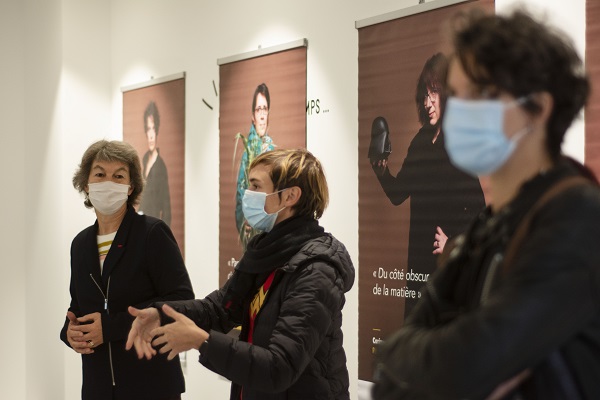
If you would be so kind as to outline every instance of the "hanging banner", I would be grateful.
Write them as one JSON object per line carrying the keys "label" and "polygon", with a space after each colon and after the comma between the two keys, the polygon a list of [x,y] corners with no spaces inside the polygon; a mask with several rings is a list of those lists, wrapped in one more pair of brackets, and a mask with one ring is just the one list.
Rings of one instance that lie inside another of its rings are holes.
{"label": "hanging banner", "polygon": [[184,231],[185,211],[184,205],[185,175],[185,73],[180,73],[121,88],[123,95],[123,140],[131,144],[138,152],[142,165],[142,171],[146,183],[137,209],[139,213],[153,216],[161,219],[169,225],[179,245],[182,255],[184,255],[185,235]]}
{"label": "hanging banner", "polygon": [[446,238],[455,236],[466,229],[469,222],[486,204],[480,181],[458,170],[450,163],[444,147],[444,135],[440,128],[446,93],[444,89],[448,58],[448,41],[443,38],[441,29],[451,16],[470,7],[479,7],[493,13],[494,0],[464,1],[441,0],[424,4],[356,23],[359,33],[359,234],[359,394],[360,398],[368,398],[369,381],[373,378],[375,346],[401,327],[405,318],[420,297],[420,290],[436,267],[437,253],[441,252]]}
{"label": "hanging banner", "polygon": [[600,44],[597,40],[600,34],[600,3],[596,0],[586,0],[586,50],[585,59],[586,69],[589,74],[592,85],[592,89],[585,112],[585,162],[594,172],[600,178],[600,138],[598,134],[600,128]]}
{"label": "hanging banner", "polygon": [[223,285],[242,255],[247,243],[257,232],[248,225],[243,216],[241,201],[248,184],[248,166],[257,155],[278,148],[306,148],[306,89],[307,41],[303,39],[295,42],[217,60],[220,67],[220,107],[219,130],[220,149],[219,186],[220,190],[219,241],[219,285]]}

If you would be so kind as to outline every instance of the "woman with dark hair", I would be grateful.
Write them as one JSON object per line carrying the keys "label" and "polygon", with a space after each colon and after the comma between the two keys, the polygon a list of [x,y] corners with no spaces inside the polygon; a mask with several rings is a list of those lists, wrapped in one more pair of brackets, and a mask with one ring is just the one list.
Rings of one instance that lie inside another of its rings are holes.
{"label": "woman with dark hair", "polygon": [[[441,253],[448,237],[453,237],[461,233],[468,227],[468,223],[485,205],[483,193],[478,179],[458,169],[450,162],[444,146],[445,139],[441,127],[441,121],[446,95],[444,87],[444,81],[447,69],[447,59],[443,54],[437,53],[427,60],[417,82],[415,101],[419,120],[423,126],[412,140],[403,163],[396,177],[391,174],[387,164],[387,159],[372,161],[373,169],[385,193],[393,205],[400,205],[410,197],[410,219],[407,272],[430,274],[436,269],[436,255]],[[405,298],[405,315],[406,317],[418,299],[414,298]],[[417,291],[422,283],[416,288],[412,282],[407,282],[407,288]]]}
{"label": "woman with dark hair", "polygon": [[155,102],[151,101],[147,106],[144,113],[144,130],[146,137],[148,146],[148,150],[142,158],[143,174],[146,184],[139,209],[141,213],[162,219],[167,225],[171,225],[171,212],[170,193],[167,169],[164,161],[160,154],[159,149],[157,144],[158,140],[160,125],[160,116]]}
{"label": "woman with dark hair", "polygon": [[82,356],[83,382],[81,396],[82,400],[118,400],[122,399],[171,400],[180,399],[180,394],[185,391],[184,377],[179,362],[169,362],[163,357],[149,361],[141,361],[125,350],[125,341],[133,320],[126,310],[128,306],[146,307],[155,301],[190,299],[194,297],[189,277],[176,241],[168,226],[161,220],[136,213],[134,209],[144,188],[142,173],[138,153],[129,143],[100,140],[87,149],[73,178],[73,187],[85,196],[84,206],[95,210],[96,222],[79,233],[71,244],[71,274],[70,289],[71,301],[60,336],[64,343]]}
{"label": "woman with dark hair", "polygon": [[270,96],[268,87],[264,82],[256,87],[253,98],[251,112],[251,126],[247,138],[240,134],[235,137],[243,140],[244,150],[241,158],[237,181],[236,196],[236,207],[235,211],[236,225],[239,235],[240,241],[244,250],[250,239],[260,231],[251,227],[244,218],[242,210],[242,201],[245,191],[249,184],[249,166],[256,157],[264,152],[273,150],[276,146],[268,132],[270,105]]}
{"label": "woman with dark hair", "polygon": [[488,15],[473,11],[456,17],[453,34],[454,54],[449,65],[448,84],[449,96],[443,123],[448,153],[453,163],[469,173],[488,177],[492,202],[473,222],[468,231],[444,250],[445,263],[430,279],[420,301],[403,327],[380,347],[374,394],[374,399],[600,399],[600,252],[596,249],[600,231],[600,189],[592,173],[579,163],[562,155],[561,144],[567,129],[585,105],[590,89],[581,60],[565,35],[535,20],[522,10],[508,15]]}

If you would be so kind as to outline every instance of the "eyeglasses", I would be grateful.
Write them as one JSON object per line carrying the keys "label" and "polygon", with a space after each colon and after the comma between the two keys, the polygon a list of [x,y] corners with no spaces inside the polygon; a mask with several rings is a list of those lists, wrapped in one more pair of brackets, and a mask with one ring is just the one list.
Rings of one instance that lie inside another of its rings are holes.
{"label": "eyeglasses", "polygon": [[431,92],[428,90],[424,99],[425,102],[428,99],[433,103],[437,102],[439,95],[437,91],[431,91]]}
{"label": "eyeglasses", "polygon": [[255,113],[259,115],[268,115],[269,111],[269,109],[265,106],[261,107],[257,107],[255,110]]}

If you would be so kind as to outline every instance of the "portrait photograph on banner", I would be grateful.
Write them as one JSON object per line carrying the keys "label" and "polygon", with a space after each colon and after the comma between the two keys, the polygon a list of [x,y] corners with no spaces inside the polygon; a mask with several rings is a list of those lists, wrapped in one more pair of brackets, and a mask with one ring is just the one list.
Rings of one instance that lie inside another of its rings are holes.
{"label": "portrait photograph on banner", "polygon": [[219,285],[224,284],[243,254],[247,244],[259,231],[251,227],[243,217],[242,200],[249,183],[248,170],[250,164],[260,154],[275,149],[306,148],[306,102],[307,44],[305,39],[285,45],[263,49],[219,60],[219,97],[220,101],[219,130],[219,156],[220,160],[219,181],[220,214],[219,219]]}
{"label": "portrait photograph on banner", "polygon": [[451,164],[444,146],[444,133],[440,126],[448,93],[445,88],[449,44],[442,29],[453,15],[468,8],[478,7],[489,13],[494,13],[494,0],[461,1],[445,6],[424,4],[409,8],[381,21],[376,18],[357,22],[359,38],[359,91],[359,156],[359,381],[367,385],[372,379],[377,344],[399,329],[421,295],[420,291],[436,268],[438,255],[443,251],[446,241],[467,229],[469,223],[486,204],[485,182],[463,172]]}
{"label": "portrait photograph on banner", "polygon": [[592,0],[586,0],[586,51],[585,58],[586,68],[589,74],[592,85],[592,90],[585,111],[585,164],[590,167],[597,176],[600,176],[600,138],[598,134],[600,130],[600,90],[593,90],[600,87],[600,44],[597,39],[600,34],[600,2]]}
{"label": "portrait photograph on banner", "polygon": [[136,207],[138,213],[152,216],[161,219],[171,228],[183,256],[184,255],[185,235],[184,227],[185,215],[184,201],[185,179],[185,74],[181,73],[122,88],[123,96],[123,140],[131,144],[137,151],[140,158],[145,185],[140,202]]}

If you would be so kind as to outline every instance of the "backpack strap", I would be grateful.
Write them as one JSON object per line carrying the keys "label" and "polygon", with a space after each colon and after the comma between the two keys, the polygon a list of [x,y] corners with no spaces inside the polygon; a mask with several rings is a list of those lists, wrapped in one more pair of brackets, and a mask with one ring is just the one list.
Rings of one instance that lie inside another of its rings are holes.
{"label": "backpack strap", "polygon": [[538,211],[553,199],[562,193],[573,187],[587,185],[591,183],[588,179],[581,176],[572,176],[563,179],[543,193],[543,194],[534,204],[521,221],[514,232],[505,252],[504,261],[504,270],[506,271],[510,265],[522,243],[529,231],[531,223]]}

